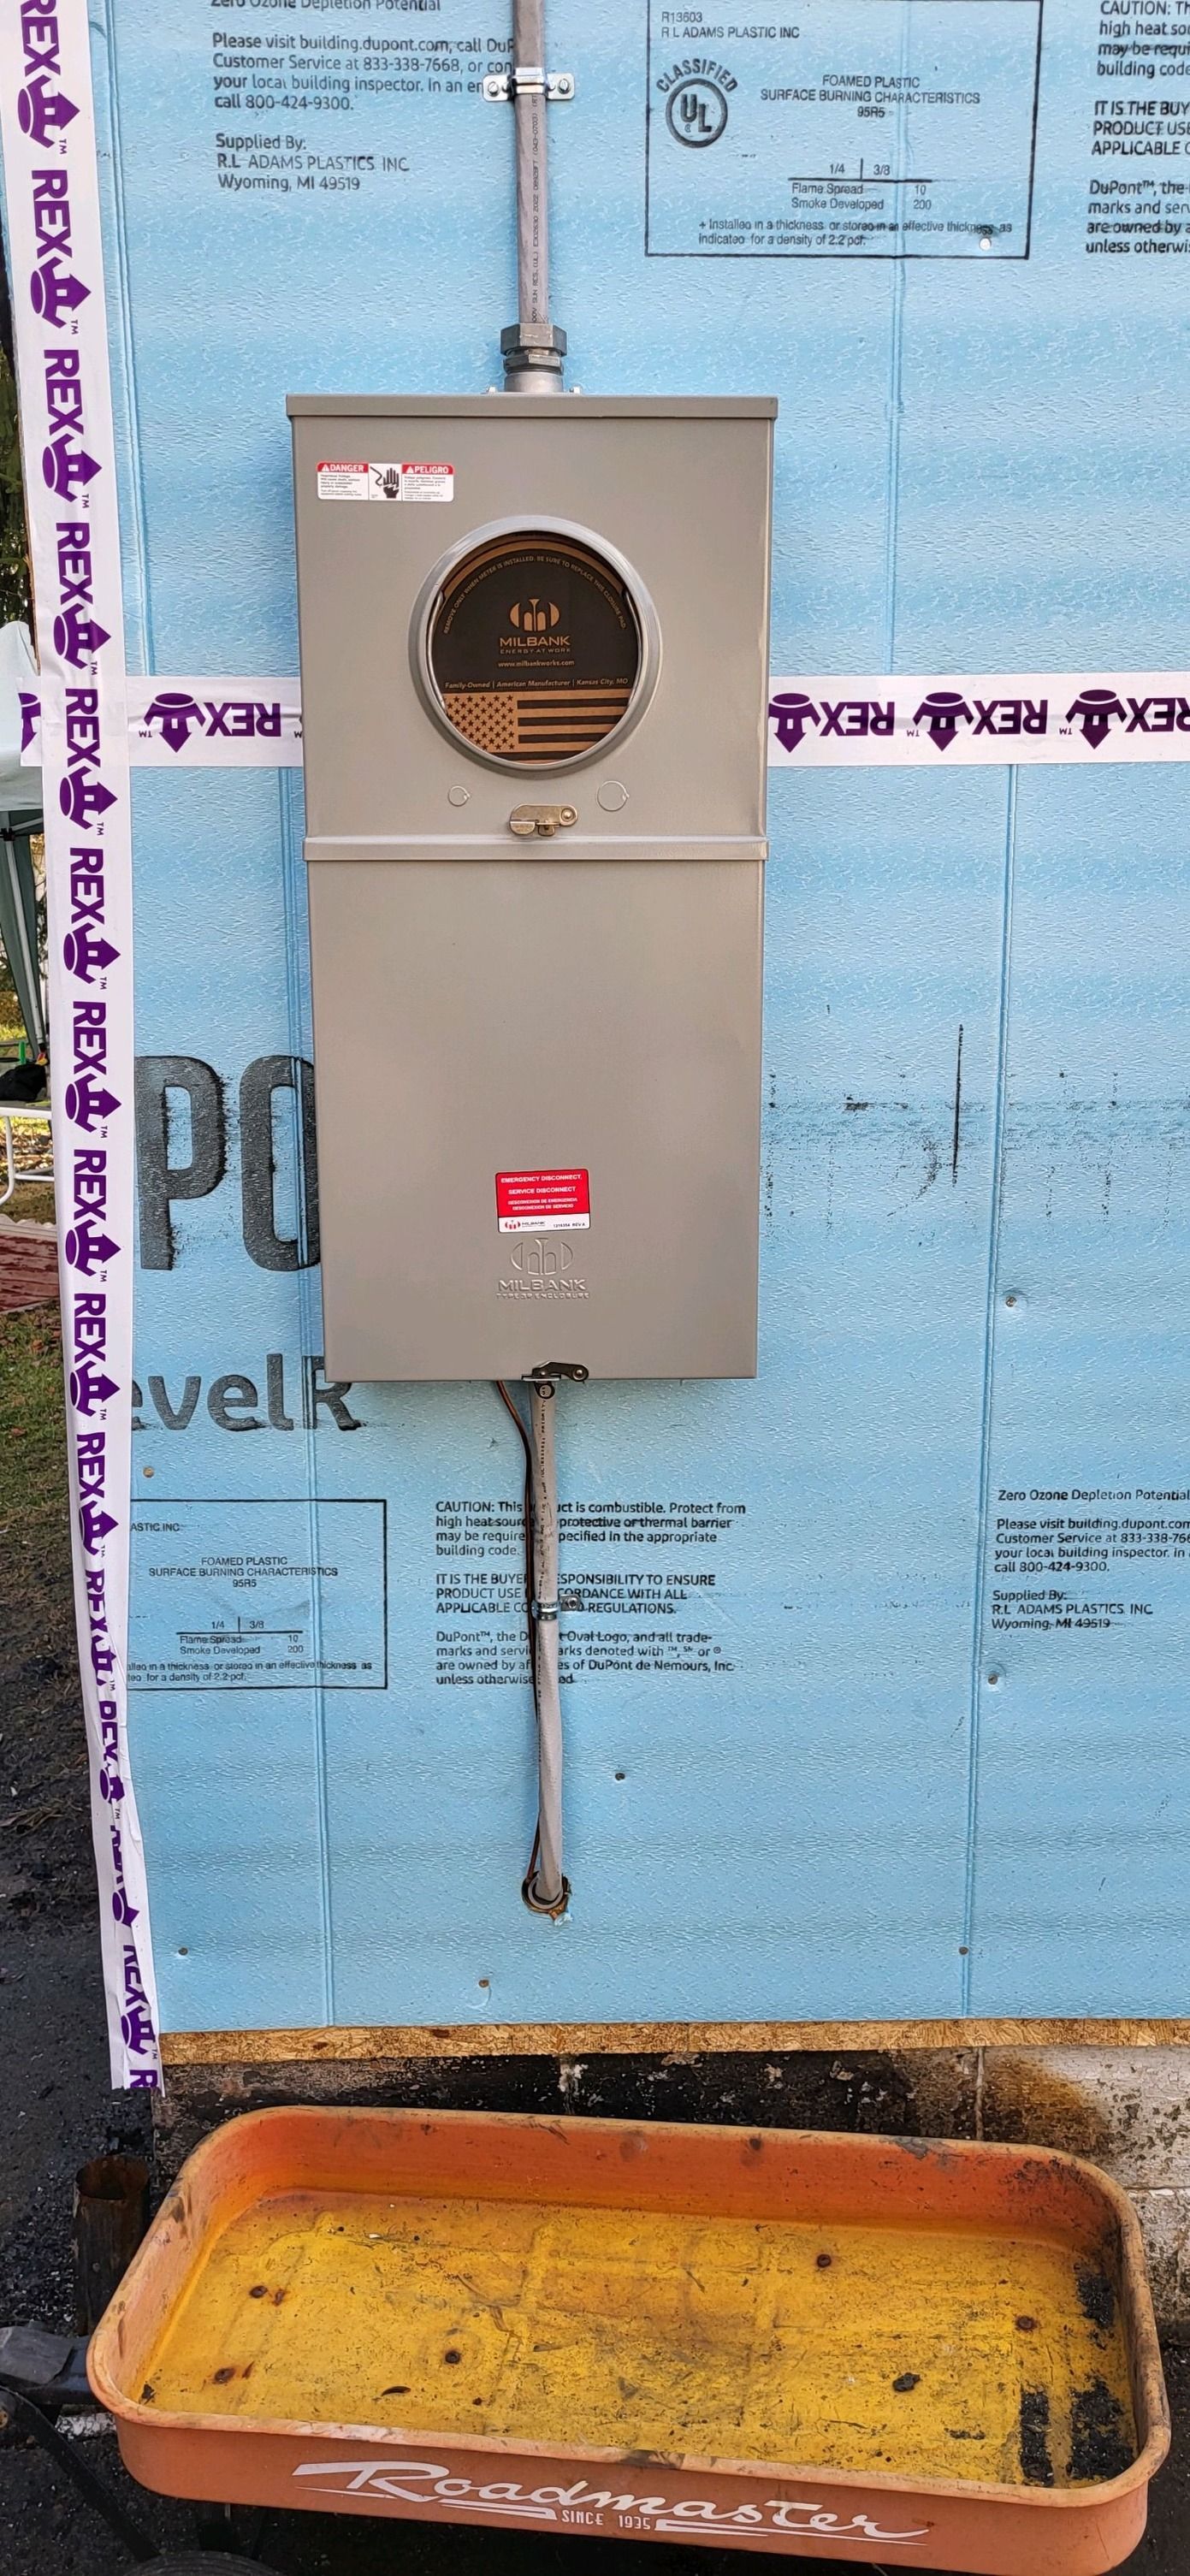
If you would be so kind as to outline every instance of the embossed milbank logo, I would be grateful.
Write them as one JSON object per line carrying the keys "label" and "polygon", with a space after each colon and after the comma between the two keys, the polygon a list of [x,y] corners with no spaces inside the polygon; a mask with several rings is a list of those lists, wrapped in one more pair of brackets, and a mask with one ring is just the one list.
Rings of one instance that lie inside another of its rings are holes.
{"label": "embossed milbank logo", "polygon": [[524,1237],[516,1242],[508,1257],[514,1277],[499,1279],[498,1292],[502,1297],[584,1299],[588,1293],[585,1279],[573,1277],[574,1253],[564,1240],[547,1241],[539,1237]]}
{"label": "embossed milbank logo", "polygon": [[452,2474],[445,2465],[400,2459],[386,2462],[333,2460],[302,2462],[293,2471],[294,2478],[318,2482],[317,2492],[409,2504],[424,2514],[438,2506],[451,2518],[469,2513],[492,2519],[602,2527],[606,2513],[615,2516],[615,2527],[689,2539],[712,2530],[728,2539],[777,2532],[846,2541],[853,2547],[910,2546],[927,2539],[932,2525],[894,2527],[859,2511],[846,2519],[815,2499],[771,2498],[730,2507],[696,2495],[679,2497],[595,2489],[581,2478],[568,2487],[546,2484],[529,2489],[512,2480],[483,2484]]}

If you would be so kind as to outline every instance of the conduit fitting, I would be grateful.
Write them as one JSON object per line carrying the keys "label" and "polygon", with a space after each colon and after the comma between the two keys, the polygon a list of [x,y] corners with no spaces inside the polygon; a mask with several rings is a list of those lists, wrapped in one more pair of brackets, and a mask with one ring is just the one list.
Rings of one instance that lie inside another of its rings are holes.
{"label": "conduit fitting", "polygon": [[567,343],[565,331],[556,326],[519,322],[501,330],[500,345],[504,368],[506,392],[532,393],[561,391],[563,364]]}

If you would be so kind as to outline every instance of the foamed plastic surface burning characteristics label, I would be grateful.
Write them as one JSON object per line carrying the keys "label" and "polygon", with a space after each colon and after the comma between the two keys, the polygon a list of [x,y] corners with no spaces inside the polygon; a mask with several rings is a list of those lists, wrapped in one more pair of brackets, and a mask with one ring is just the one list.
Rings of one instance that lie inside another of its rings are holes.
{"label": "foamed plastic surface burning characteristics label", "polygon": [[318,499],[323,500],[434,502],[451,503],[454,496],[454,469],[451,463],[415,461],[319,460],[316,470]]}
{"label": "foamed plastic surface burning characteristics label", "polygon": [[496,1175],[496,1200],[499,1232],[506,1233],[589,1230],[590,1220],[589,1173],[583,1167],[557,1170],[500,1173]]}
{"label": "foamed plastic surface burning characteristics label", "polygon": [[[776,21],[707,24],[700,13],[651,0],[648,12],[646,251],[651,257],[931,259],[1028,257],[1041,22],[1038,0],[885,0],[855,8],[846,0],[806,0]],[[1150,0],[1136,0],[1136,15],[1147,15]]]}

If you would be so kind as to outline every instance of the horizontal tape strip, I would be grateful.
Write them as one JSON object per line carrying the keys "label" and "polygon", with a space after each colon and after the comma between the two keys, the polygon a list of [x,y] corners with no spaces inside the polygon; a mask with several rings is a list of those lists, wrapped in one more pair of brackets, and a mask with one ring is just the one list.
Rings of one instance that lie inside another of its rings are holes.
{"label": "horizontal tape strip", "polygon": [[[768,759],[772,768],[1088,765],[1190,761],[1190,672],[1107,672],[1103,673],[778,677],[769,682]],[[130,761],[140,767],[299,767],[302,760],[300,690],[296,677],[131,677],[127,680]],[[35,763],[40,755],[40,712],[36,695],[23,691],[24,753]]]}
{"label": "horizontal tape strip", "polygon": [[1111,762],[1185,761],[1190,758],[1190,672],[1134,672],[777,678],[770,683],[768,759],[771,767],[936,767],[948,765],[1090,765]]}

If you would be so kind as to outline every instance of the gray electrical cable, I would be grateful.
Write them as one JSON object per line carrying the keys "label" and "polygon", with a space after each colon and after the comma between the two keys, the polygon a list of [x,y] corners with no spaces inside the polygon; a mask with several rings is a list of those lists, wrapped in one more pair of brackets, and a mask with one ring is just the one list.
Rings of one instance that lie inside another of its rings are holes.
{"label": "gray electrical cable", "polygon": [[567,1892],[562,1863],[563,1822],[562,1817],[563,1750],[559,1679],[558,1595],[558,1524],[554,1434],[555,1386],[548,1382],[535,1382],[530,1389],[536,1644],[535,1691],[538,1736],[539,1808],[535,1855],[525,1885],[526,1900],[534,1910],[551,1913],[562,1910]]}
{"label": "gray electrical cable", "polygon": [[518,321],[501,334],[507,393],[561,392],[566,335],[550,321],[547,102],[547,71],[545,51],[545,0],[514,0],[512,94],[514,102],[518,265]]}

